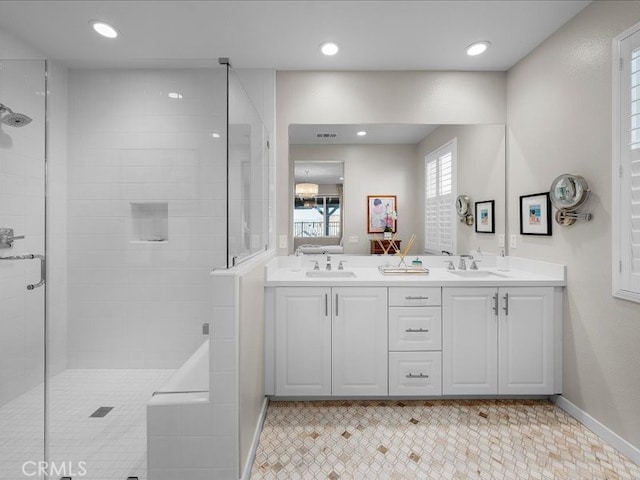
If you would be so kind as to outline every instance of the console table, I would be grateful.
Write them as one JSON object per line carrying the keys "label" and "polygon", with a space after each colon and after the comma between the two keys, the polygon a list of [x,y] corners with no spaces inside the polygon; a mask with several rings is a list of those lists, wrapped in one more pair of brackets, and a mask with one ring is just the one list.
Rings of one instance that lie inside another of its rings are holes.
{"label": "console table", "polygon": [[[392,246],[390,246],[392,240],[370,240],[370,254],[385,254],[384,250],[387,249],[387,254],[396,254],[396,249]],[[401,250],[401,240],[396,239],[392,241],[398,250]],[[382,247],[380,244],[381,241]]]}

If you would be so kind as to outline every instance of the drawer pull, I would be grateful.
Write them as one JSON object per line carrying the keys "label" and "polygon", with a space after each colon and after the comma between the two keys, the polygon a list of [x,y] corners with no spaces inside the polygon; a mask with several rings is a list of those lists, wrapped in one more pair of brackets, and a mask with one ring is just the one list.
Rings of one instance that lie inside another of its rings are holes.
{"label": "drawer pull", "polygon": [[408,300],[427,300],[430,298],[427,296],[405,296],[405,299]]}
{"label": "drawer pull", "polygon": [[424,328],[415,329],[409,328],[405,330],[405,332],[410,333],[427,333],[430,331],[427,329],[422,329]]}
{"label": "drawer pull", "polygon": [[417,374],[414,374],[410,373],[406,375],[406,378],[410,379],[417,378],[429,378],[429,375],[426,375],[422,373]]}

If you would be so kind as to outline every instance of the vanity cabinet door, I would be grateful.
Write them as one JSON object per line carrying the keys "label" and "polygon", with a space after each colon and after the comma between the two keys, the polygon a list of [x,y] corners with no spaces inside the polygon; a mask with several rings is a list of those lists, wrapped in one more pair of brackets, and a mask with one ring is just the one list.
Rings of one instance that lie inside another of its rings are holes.
{"label": "vanity cabinet door", "polygon": [[443,376],[443,395],[478,394],[495,395],[498,391],[497,365],[498,357],[498,318],[495,310],[497,289],[490,287],[468,288],[443,288],[442,308],[443,322],[442,326],[443,336],[442,348]]}
{"label": "vanity cabinet door", "polygon": [[276,395],[282,396],[295,395],[331,395],[331,289],[322,287],[283,287],[276,290],[275,351],[275,361]]}
{"label": "vanity cabinet door", "polygon": [[333,310],[332,329],[333,360],[332,365],[332,396],[345,396],[388,395],[387,343],[387,287],[341,287],[332,289]]}
{"label": "vanity cabinet door", "polygon": [[499,335],[498,339],[499,349],[499,394],[554,394],[554,328],[553,287],[499,288],[500,306]]}

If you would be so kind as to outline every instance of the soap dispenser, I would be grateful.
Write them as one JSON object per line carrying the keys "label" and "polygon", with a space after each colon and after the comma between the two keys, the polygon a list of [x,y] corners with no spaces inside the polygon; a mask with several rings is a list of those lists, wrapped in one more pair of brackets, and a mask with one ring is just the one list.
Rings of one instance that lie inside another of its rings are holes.
{"label": "soap dispenser", "polygon": [[505,254],[504,250],[501,250],[500,255],[497,257],[496,262],[496,266],[498,271],[508,271],[509,269],[509,261],[508,257],[505,256]]}

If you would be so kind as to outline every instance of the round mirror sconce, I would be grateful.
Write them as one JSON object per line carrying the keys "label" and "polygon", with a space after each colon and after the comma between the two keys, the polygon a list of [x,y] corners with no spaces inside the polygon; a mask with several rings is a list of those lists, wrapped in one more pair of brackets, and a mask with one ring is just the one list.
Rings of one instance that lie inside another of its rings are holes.
{"label": "round mirror sconce", "polygon": [[568,226],[573,224],[578,220],[590,221],[592,217],[591,213],[578,213],[577,210],[584,205],[590,193],[589,187],[587,181],[582,177],[578,175],[568,174],[562,174],[555,179],[551,185],[549,194],[551,203],[557,210],[555,214],[555,219],[557,223],[564,226]]}
{"label": "round mirror sconce", "polygon": [[463,222],[469,226],[474,226],[474,217],[471,211],[471,204],[469,196],[463,194],[456,197],[455,207],[461,223]]}

